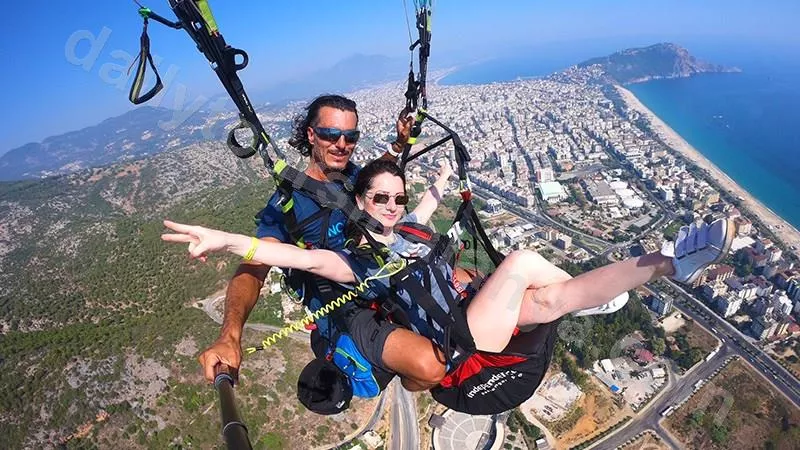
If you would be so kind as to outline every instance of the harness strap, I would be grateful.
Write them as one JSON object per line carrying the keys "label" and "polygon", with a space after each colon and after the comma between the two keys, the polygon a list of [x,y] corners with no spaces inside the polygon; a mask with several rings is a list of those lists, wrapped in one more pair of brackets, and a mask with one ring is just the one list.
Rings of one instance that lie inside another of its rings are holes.
{"label": "harness strap", "polygon": [[472,236],[474,242],[476,235],[480,239],[481,243],[492,262],[495,266],[499,266],[505,257],[502,253],[495,249],[487,235],[475,211],[471,199],[463,201],[456,213],[454,222],[460,222],[464,224],[468,231]]}
{"label": "harness strap", "polygon": [[[140,39],[140,52],[136,59],[138,60],[137,70],[129,94],[129,100],[136,105],[149,101],[162,90],[163,84],[150,53],[150,40],[147,33],[148,23],[147,16],[144,20],[143,30]],[[146,73],[146,69],[148,62],[156,78],[155,85],[147,92],[143,95],[140,95],[143,85]]]}
{"label": "harness strap", "polygon": [[[412,276],[412,271],[417,269],[421,266],[427,265],[427,261],[420,260],[410,265],[392,277],[391,284],[407,291],[409,295],[425,313],[447,332],[449,328],[452,332],[452,338],[458,346],[467,351],[473,351],[474,343],[465,319],[458,311],[458,305],[448,289],[443,287],[448,285],[444,276],[439,270],[431,269],[443,294],[450,311],[446,312],[435,300],[429,291],[425,289]],[[453,353],[449,350],[449,339],[442,343],[449,359]],[[397,300],[389,299],[396,302]]]}

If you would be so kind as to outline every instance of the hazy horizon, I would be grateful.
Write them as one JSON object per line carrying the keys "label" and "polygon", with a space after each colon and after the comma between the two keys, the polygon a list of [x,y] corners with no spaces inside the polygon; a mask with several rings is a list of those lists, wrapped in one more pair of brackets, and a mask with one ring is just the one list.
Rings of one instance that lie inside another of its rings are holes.
{"label": "hazy horizon", "polygon": [[[598,5],[585,1],[563,6],[515,1],[496,7],[486,8],[484,3],[466,1],[455,4],[435,2],[431,68],[464,64],[488,58],[508,58],[527,49],[541,50],[543,59],[552,56],[546,52],[561,52],[562,59],[574,64],[587,57],[598,56],[621,49],[671,41],[688,48],[692,54],[715,63],[730,63],[720,49],[750,47],[756,53],[779,45],[796,52],[800,45],[794,26],[800,14],[800,5],[770,1],[753,8],[749,3],[713,1],[698,5],[688,1],[652,6],[626,0],[612,5]],[[126,100],[132,74],[125,74],[138,49],[142,23],[134,6],[125,2],[93,5],[91,9],[78,9],[56,4],[43,9],[38,2],[20,3],[20,11],[10,23],[12,36],[38,28],[40,37],[19,43],[8,40],[0,46],[24,70],[4,71],[6,104],[15,107],[0,127],[0,155],[28,143],[92,125],[135,108]],[[250,66],[240,74],[251,97],[284,81],[306,77],[358,54],[408,59],[408,33],[402,3],[342,5],[332,9],[318,0],[296,5],[248,4],[248,15],[270,17],[269,26],[256,26],[241,20],[241,12],[234,3],[212,3],[219,27],[231,45],[245,49],[250,55]],[[185,33],[150,22],[151,48],[165,83],[164,94],[158,96],[149,104],[180,109],[194,100],[212,97],[223,92],[219,82]],[[166,17],[173,17],[166,2],[149,2],[148,6]],[[280,45],[258,45],[264,42]]]}

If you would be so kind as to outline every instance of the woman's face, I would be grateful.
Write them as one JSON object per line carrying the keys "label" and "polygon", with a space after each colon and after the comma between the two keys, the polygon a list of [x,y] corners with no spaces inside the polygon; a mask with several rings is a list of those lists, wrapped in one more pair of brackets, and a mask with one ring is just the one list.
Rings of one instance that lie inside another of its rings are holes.
{"label": "woman's face", "polygon": [[397,200],[398,196],[405,197],[405,188],[402,179],[388,173],[382,173],[373,178],[370,187],[363,196],[357,198],[358,206],[382,224],[385,230],[390,230],[400,219],[404,214],[406,206],[397,204]]}

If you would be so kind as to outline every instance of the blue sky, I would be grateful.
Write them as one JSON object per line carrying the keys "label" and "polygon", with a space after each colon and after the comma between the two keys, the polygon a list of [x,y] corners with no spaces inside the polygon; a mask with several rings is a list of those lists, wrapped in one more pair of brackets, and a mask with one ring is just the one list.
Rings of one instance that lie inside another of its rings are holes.
{"label": "blue sky", "polygon": [[[579,0],[564,2],[521,0],[490,1],[440,0],[435,2],[431,66],[453,54],[476,60],[555,42],[570,43],[560,49],[577,48],[586,43],[608,42],[609,50],[670,40],[702,49],[706,43],[743,43],[753,50],[778,45],[800,48],[800,34],[795,29],[800,20],[800,1],[753,1],[733,0],[617,1]],[[120,71],[137,54],[142,24],[133,1],[120,0],[88,1],[10,0],[0,52],[4,57],[1,102],[5,110],[0,125],[0,154],[26,143],[90,125],[133,108],[126,99],[131,80]],[[212,0],[211,5],[226,41],[249,52],[251,64],[240,75],[250,92],[278,82],[326,68],[353,54],[407,55],[408,37],[402,0],[300,1]],[[152,53],[159,58],[162,77],[172,68],[175,76],[168,81],[166,100],[160,105],[170,107],[178,85],[185,88],[187,98],[220,93],[223,89],[186,34],[151,22]],[[142,1],[164,17],[173,18],[166,0]],[[410,10],[414,0],[407,0]]]}

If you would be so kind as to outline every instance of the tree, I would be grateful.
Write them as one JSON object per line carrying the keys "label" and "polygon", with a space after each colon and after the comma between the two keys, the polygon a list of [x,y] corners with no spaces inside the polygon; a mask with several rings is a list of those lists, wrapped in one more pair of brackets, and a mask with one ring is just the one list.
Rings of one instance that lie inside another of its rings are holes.
{"label": "tree", "polygon": [[734,255],[733,262],[736,276],[741,277],[745,277],[753,273],[753,266],[746,252],[741,250]]}
{"label": "tree", "polygon": [[666,345],[664,339],[657,337],[653,337],[651,340],[651,344],[652,350],[655,355],[663,355],[666,349]]}
{"label": "tree", "polygon": [[717,425],[716,423],[712,423],[710,430],[711,438],[713,442],[718,443],[723,443],[727,442],[729,435],[729,431],[727,427],[723,425]]}

